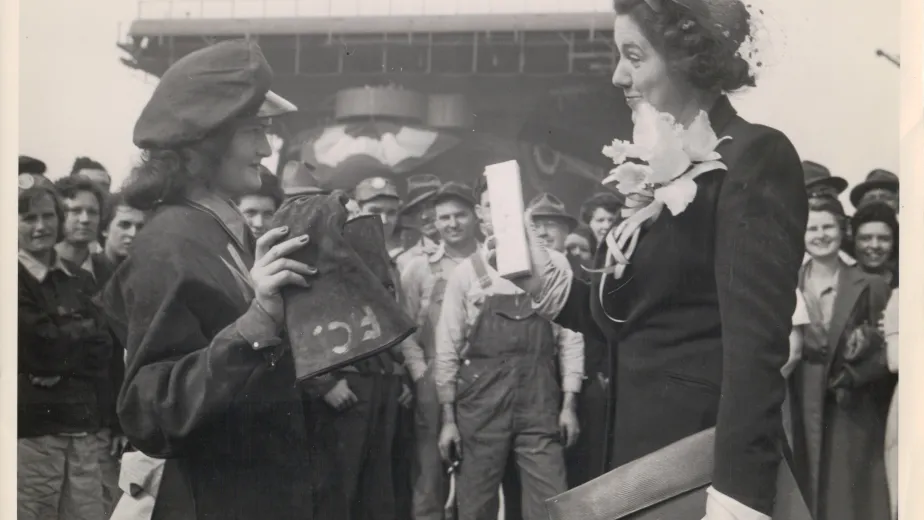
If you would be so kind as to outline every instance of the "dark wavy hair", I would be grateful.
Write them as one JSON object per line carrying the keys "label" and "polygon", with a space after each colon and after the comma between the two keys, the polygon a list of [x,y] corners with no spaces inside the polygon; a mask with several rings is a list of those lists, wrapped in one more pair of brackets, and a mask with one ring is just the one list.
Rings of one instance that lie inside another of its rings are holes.
{"label": "dark wavy hair", "polygon": [[[747,61],[738,54],[739,42],[735,42],[714,29],[714,22],[704,20],[690,9],[673,0],[663,0],[660,12],[656,12],[643,0],[613,0],[613,8],[617,14],[630,16],[641,29],[644,35],[663,56],[670,69],[681,74],[695,87],[708,92],[733,92],[756,84],[756,79]],[[750,16],[743,5],[735,5],[744,11],[743,18],[750,26]]]}
{"label": "dark wavy hair", "polygon": [[148,212],[163,204],[174,204],[179,202],[190,186],[197,184],[208,185],[217,173],[223,156],[227,150],[233,135],[233,128],[222,128],[202,140],[184,147],[169,149],[143,149],[140,162],[132,171],[122,190],[127,205]]}
{"label": "dark wavy hair", "polygon": [[857,232],[862,225],[872,222],[878,222],[886,224],[891,230],[893,235],[893,249],[890,260],[895,261],[899,258],[899,224],[896,213],[892,207],[885,203],[876,201],[862,206],[851,219],[851,226],[854,238],[851,245],[850,253],[854,255],[855,247],[855,237]]}
{"label": "dark wavy hair", "polygon": [[595,194],[590,197],[581,205],[580,212],[581,221],[586,224],[589,224],[594,214],[598,208],[602,208],[608,212],[618,216],[623,206],[619,198],[614,194],[606,192],[601,192]]}
{"label": "dark wavy hair", "polygon": [[238,205],[242,198],[248,196],[255,196],[266,197],[272,199],[276,208],[280,207],[285,197],[278,178],[269,171],[268,169],[261,165],[260,170],[260,177],[261,183],[260,188],[251,193],[246,194],[234,200]]}
{"label": "dark wavy hair", "polygon": [[71,169],[70,175],[75,175],[79,174],[81,170],[88,169],[96,169],[104,171],[108,173],[108,170],[99,162],[87,157],[77,157],[74,162]]}
{"label": "dark wavy hair", "polygon": [[55,182],[55,187],[57,191],[58,195],[61,199],[73,199],[81,192],[89,192],[93,194],[97,201],[100,213],[102,213],[107,203],[107,195],[98,186],[98,185],[82,175],[76,175],[74,176],[64,177]]}

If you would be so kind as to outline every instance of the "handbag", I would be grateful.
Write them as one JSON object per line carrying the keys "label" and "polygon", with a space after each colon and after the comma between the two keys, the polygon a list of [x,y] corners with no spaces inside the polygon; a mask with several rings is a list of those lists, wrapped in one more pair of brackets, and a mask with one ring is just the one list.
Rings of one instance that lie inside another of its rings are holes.
{"label": "handbag", "polygon": [[[589,482],[550,499],[546,503],[552,520],[703,520],[706,508],[706,493],[712,479],[714,455],[715,427],[683,439],[652,453],[621,466]],[[813,520],[792,472],[788,454],[784,453],[777,478],[777,495],[772,520]]]}

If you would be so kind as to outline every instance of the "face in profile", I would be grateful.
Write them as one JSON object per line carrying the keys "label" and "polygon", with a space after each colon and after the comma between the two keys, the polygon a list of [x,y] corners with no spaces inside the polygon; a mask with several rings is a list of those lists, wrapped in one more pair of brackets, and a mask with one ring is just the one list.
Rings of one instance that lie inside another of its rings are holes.
{"label": "face in profile", "polygon": [[71,198],[64,198],[63,205],[65,210],[64,231],[64,239],[69,243],[79,245],[86,245],[96,240],[99,232],[100,218],[101,213],[98,199],[95,194],[89,191],[79,191]]}
{"label": "face in profile", "polygon": [[105,248],[110,257],[117,258],[123,258],[129,255],[130,249],[135,238],[143,226],[145,221],[145,216],[142,211],[125,205],[121,205],[116,208],[115,213],[108,227],[103,233],[106,239]]}
{"label": "face in profile", "polygon": [[272,197],[261,195],[248,195],[240,198],[238,207],[244,217],[247,224],[255,238],[259,238],[269,231],[273,217],[277,209],[276,204]]}
{"label": "face in profile", "polygon": [[18,248],[36,256],[43,255],[51,251],[57,240],[59,224],[59,218],[57,213],[53,196],[49,193],[41,193],[32,197],[24,209],[21,202],[19,215],[18,238]]}
{"label": "face in profile", "polygon": [[226,150],[220,162],[219,171],[214,183],[224,194],[232,197],[255,192],[261,187],[261,161],[273,153],[269,143],[267,133],[269,121],[261,119],[252,119],[238,123],[235,128]]}
{"label": "face in profile", "polygon": [[394,235],[398,220],[398,215],[400,207],[400,200],[390,197],[378,197],[360,204],[362,214],[367,215],[373,215],[377,216],[382,220],[385,236],[390,238]]}
{"label": "face in profile", "polygon": [[593,212],[588,224],[598,242],[602,242],[606,234],[617,222],[617,216],[604,208],[598,207]]}
{"label": "face in profile", "polygon": [[840,249],[842,240],[842,232],[838,217],[828,211],[810,211],[805,236],[805,242],[806,250],[811,257],[818,259],[824,259],[837,255]]}
{"label": "face in profile", "polygon": [[618,63],[612,79],[614,85],[623,90],[628,104],[634,110],[640,102],[646,102],[659,111],[679,115],[695,95],[693,87],[678,74],[671,74],[668,61],[651,43],[631,16],[624,14],[615,16],[614,27],[614,41],[618,55]]}
{"label": "face in profile", "polygon": [[434,206],[436,218],[436,226],[442,240],[447,244],[452,246],[461,245],[475,238],[477,220],[473,208],[461,200],[453,199],[444,199]]}
{"label": "face in profile", "polygon": [[892,230],[887,223],[874,221],[862,224],[855,232],[855,255],[859,263],[867,269],[876,270],[882,268],[891,257],[894,247],[894,238]]}

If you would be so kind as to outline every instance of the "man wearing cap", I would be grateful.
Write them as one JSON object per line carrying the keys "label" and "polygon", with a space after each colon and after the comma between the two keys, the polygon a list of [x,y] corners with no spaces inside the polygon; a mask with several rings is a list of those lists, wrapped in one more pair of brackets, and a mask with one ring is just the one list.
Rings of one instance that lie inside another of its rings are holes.
{"label": "man wearing cap", "polygon": [[[581,335],[552,323],[534,314],[531,298],[510,281],[502,278],[490,264],[485,249],[479,248],[452,273],[447,282],[442,310],[436,332],[436,386],[442,410],[442,425],[439,442],[441,456],[448,461],[454,449],[462,461],[457,479],[459,520],[487,520],[497,514],[496,496],[509,456],[513,454],[519,468],[524,520],[539,520],[548,517],[544,501],[567,490],[564,448],[574,445],[579,434],[576,407],[584,373],[584,343]],[[560,225],[564,211],[550,195],[534,200],[541,222],[549,225],[546,240],[563,242],[569,227]],[[487,190],[481,182],[479,211],[487,234],[493,233]],[[571,271],[565,255],[551,251],[552,259],[560,268]]]}
{"label": "man wearing cap", "polygon": [[850,195],[851,202],[856,209],[876,201],[883,202],[891,207],[898,214],[900,209],[899,200],[899,180],[898,176],[891,172],[881,169],[876,169],[869,173],[865,181],[859,184],[852,189]]}
{"label": "man wearing cap", "polygon": [[361,214],[368,215],[375,215],[381,218],[385,234],[389,254],[393,260],[402,251],[396,235],[396,231],[401,200],[396,187],[393,182],[383,177],[372,177],[363,180],[355,187],[353,199],[359,204]]}
{"label": "man wearing cap", "polygon": [[437,176],[430,174],[416,174],[408,177],[407,184],[408,189],[407,202],[401,209],[399,216],[400,225],[408,230],[416,233],[417,237],[413,245],[396,256],[395,261],[401,272],[413,257],[418,256],[432,254],[436,251],[440,238],[434,222],[435,216],[431,198],[435,194],[442,184]]}
{"label": "man wearing cap", "polygon": [[816,162],[806,160],[802,162],[806,192],[810,199],[825,196],[837,199],[846,189],[849,183],[843,178],[838,176],[833,176],[828,168]]}
{"label": "man wearing cap", "polygon": [[460,183],[448,182],[429,198],[435,210],[435,224],[442,240],[438,248],[432,253],[413,257],[401,274],[405,311],[415,319],[419,327],[414,340],[424,349],[425,364],[419,367],[408,366],[417,385],[416,398],[417,448],[415,466],[413,507],[415,520],[441,520],[446,499],[447,483],[438,448],[438,440],[440,425],[440,408],[437,398],[434,376],[435,342],[434,332],[438,322],[447,278],[464,260],[478,249],[477,233],[478,221],[475,211],[476,202],[470,188]]}
{"label": "man wearing cap", "polygon": [[284,332],[284,305],[280,292],[291,286],[308,287],[314,269],[289,257],[313,237],[290,236],[287,228],[274,228],[255,241],[233,200],[260,187],[260,163],[272,153],[266,134],[272,117],[295,111],[295,106],[269,91],[273,73],[260,48],[251,41],[237,40],[218,43],[183,56],[165,72],[136,123],[132,141],[143,150],[140,163],[123,189],[127,204],[143,211],[158,210],[133,241],[132,254],[123,261],[104,292],[104,307],[111,326],[126,350],[126,372],[116,408],[125,434],[142,455],[130,453],[123,457],[123,488],[133,492],[124,494],[111,518],[222,518],[242,520],[295,520],[312,516],[311,447],[301,391],[295,381],[294,362]]}

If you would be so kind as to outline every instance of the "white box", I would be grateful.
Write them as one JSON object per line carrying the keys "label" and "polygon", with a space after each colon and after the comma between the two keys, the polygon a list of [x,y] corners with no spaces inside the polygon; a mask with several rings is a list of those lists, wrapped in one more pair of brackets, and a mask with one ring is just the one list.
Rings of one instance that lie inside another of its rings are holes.
{"label": "white box", "polygon": [[491,216],[495,239],[497,272],[506,279],[514,279],[531,274],[531,264],[530,251],[524,223],[524,206],[520,170],[517,161],[509,161],[487,166],[484,171],[487,182],[489,200],[491,205]]}

